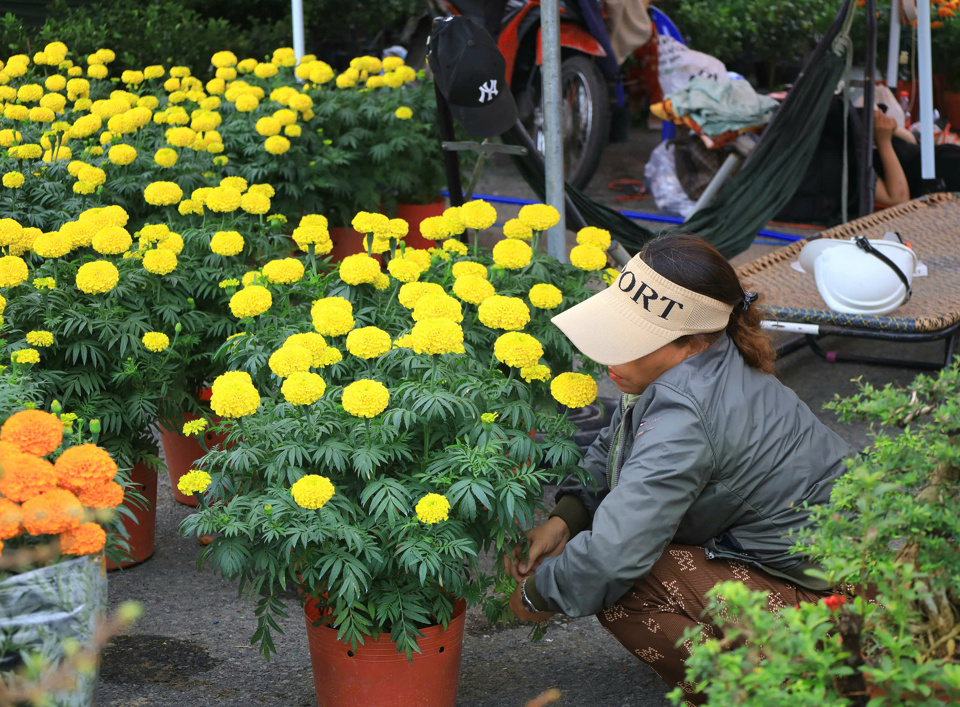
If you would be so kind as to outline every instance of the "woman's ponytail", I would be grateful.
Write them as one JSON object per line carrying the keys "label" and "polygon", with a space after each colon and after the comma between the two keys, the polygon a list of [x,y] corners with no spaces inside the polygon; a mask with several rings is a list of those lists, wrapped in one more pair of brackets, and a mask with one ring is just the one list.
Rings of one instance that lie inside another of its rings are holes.
{"label": "woman's ponytail", "polygon": [[642,249],[641,258],[650,267],[665,278],[682,287],[733,306],[733,311],[725,331],[748,365],[764,373],[773,373],[775,357],[768,338],[760,327],[761,315],[756,301],[757,296],[745,290],[732,266],[719,252],[700,238],[690,234],[668,234],[652,240]]}

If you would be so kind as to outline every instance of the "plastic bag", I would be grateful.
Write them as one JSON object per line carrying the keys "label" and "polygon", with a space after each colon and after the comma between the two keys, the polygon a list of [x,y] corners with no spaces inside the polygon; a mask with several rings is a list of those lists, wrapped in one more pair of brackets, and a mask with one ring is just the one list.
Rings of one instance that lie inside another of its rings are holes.
{"label": "plastic bag", "polygon": [[668,141],[663,141],[653,150],[644,170],[645,177],[649,185],[657,207],[664,212],[681,216],[686,219],[694,212],[695,202],[688,197],[679,180],[677,174],[674,155],[674,146]]}
{"label": "plastic bag", "polygon": [[719,60],[707,54],[693,50],[668,35],[658,35],[658,78],[663,95],[667,96],[686,87],[693,77],[700,76],[720,81],[729,81],[726,66]]}
{"label": "plastic bag", "polygon": [[[0,582],[0,679],[20,665],[24,656],[40,654],[54,667],[64,659],[63,644],[65,639],[75,639],[82,647],[90,644],[93,639],[97,623],[107,611],[107,584],[102,555],[96,554],[13,575]],[[74,690],[54,692],[50,695],[56,707],[91,707],[98,675],[94,671],[77,674]]]}

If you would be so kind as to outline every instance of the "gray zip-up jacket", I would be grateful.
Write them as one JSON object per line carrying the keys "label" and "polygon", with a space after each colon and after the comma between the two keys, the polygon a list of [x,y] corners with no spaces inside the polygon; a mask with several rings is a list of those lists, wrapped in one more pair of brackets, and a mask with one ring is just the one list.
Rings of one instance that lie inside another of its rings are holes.
{"label": "gray zip-up jacket", "polygon": [[810,525],[810,510],[801,508],[805,501],[811,506],[828,501],[833,481],[845,472],[845,458],[854,454],[850,445],[821,423],[796,394],[773,377],[749,367],[725,333],[712,346],[666,371],[639,396],[624,396],[609,425],[589,448],[581,465],[595,479],[595,486],[583,486],[571,475],[561,484],[556,512],[571,528],[572,536],[561,555],[544,560],[527,588],[533,603],[572,616],[592,615],[616,602],[652,567],[670,542],[705,547],[708,556],[739,560],[813,589],[826,588],[804,574],[804,556],[789,552],[797,540],[790,533]]}

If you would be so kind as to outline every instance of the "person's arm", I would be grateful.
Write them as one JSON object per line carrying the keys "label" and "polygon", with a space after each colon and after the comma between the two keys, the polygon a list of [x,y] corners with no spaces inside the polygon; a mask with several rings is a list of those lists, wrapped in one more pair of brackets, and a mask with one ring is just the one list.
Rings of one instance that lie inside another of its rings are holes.
{"label": "person's arm", "polygon": [[874,116],[874,134],[881,163],[883,167],[883,178],[877,178],[875,198],[877,202],[886,206],[891,206],[908,201],[910,197],[909,188],[905,173],[893,147],[892,137],[896,128],[895,120],[876,109]]}
{"label": "person's arm", "polygon": [[592,528],[571,538],[560,555],[543,560],[532,581],[527,580],[526,591],[535,606],[576,616],[593,614],[613,604],[641,577],[648,573],[672,539],[683,517],[711,478],[716,465],[714,450],[696,403],[677,390],[658,384],[643,416],[647,423],[643,435],[636,438],[630,455],[622,468],[616,488],[606,496],[594,515]]}

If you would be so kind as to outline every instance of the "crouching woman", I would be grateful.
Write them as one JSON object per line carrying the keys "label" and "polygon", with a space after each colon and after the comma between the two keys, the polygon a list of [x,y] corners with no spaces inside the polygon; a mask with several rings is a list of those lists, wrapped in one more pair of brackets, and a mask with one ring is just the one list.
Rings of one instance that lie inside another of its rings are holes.
{"label": "crouching woman", "polygon": [[519,546],[504,560],[507,571],[520,583],[510,603],[519,619],[541,622],[557,611],[572,616],[594,615],[632,653],[653,668],[668,685],[686,690],[689,705],[702,704],[705,698],[684,680],[684,661],[689,655],[689,641],[677,646],[687,628],[699,625],[710,637],[722,634],[704,615],[705,593],[718,582],[736,578],[755,590],[767,591],[769,610],[825,597],[827,586],[804,573],[812,564],[791,550],[795,532],[810,525],[811,508],[828,500],[833,482],[845,471],[844,459],[854,451],[843,439],[823,425],[800,399],[773,376],[773,354],[759,326],[760,316],[731,266],[716,250],[692,235],[667,235],[651,241],[622,271],[612,286],[552,319],[584,355],[604,365],[623,396],[611,422],[590,447],[581,465],[593,480],[585,486],[571,476],[562,483],[551,518],[528,533],[529,555],[523,560]]}

